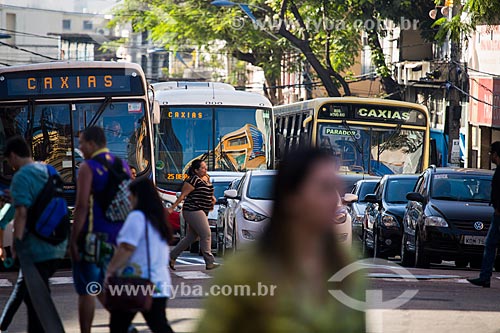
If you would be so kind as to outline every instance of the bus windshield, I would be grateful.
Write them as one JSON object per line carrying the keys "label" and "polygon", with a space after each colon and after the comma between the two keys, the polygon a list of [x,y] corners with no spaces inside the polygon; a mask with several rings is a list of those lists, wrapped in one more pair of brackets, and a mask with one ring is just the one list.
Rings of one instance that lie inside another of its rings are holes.
{"label": "bus windshield", "polygon": [[157,148],[156,164],[157,182],[179,186],[185,177],[186,168],[192,160],[199,158],[204,159],[207,163],[210,171],[245,171],[249,169],[266,169],[272,164],[272,145],[268,143],[271,137],[271,109],[248,107],[230,107],[198,106],[188,107],[161,107],[161,121],[156,131],[155,145]]}
{"label": "bus windshield", "polygon": [[402,129],[401,126],[393,127],[361,126],[350,126],[346,122],[342,124],[320,123],[318,127],[317,141],[319,147],[331,150],[339,162],[339,166],[380,176],[387,174],[414,173],[420,172],[422,168],[422,160],[424,141],[424,131],[418,130]]}
{"label": "bus windshield", "polygon": [[[42,161],[52,165],[58,170],[66,183],[71,183],[75,181],[77,168],[84,158],[78,148],[78,136],[80,131],[91,125],[101,126],[105,131],[109,149],[118,156],[137,168],[139,174],[147,168],[151,160],[150,151],[146,148],[147,132],[147,126],[144,101],[135,100],[121,101],[111,101],[105,105],[102,101],[69,103],[65,102],[35,103],[32,114],[29,118],[28,105],[0,106],[0,146],[4,145],[8,137],[18,134],[28,138],[32,146],[34,160]],[[101,112],[97,112],[103,104],[105,108]]]}

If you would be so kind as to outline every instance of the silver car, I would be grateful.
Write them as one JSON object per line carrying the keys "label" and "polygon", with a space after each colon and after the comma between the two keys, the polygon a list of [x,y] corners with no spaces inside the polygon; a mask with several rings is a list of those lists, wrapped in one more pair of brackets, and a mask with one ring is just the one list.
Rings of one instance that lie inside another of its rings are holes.
{"label": "silver car", "polygon": [[277,172],[273,170],[253,170],[247,172],[241,181],[237,189],[230,189],[225,191],[224,195],[228,200],[233,200],[232,204],[228,205],[225,214],[228,238],[230,239],[231,248],[235,251],[256,240],[262,233],[271,216],[273,201],[273,185]]}

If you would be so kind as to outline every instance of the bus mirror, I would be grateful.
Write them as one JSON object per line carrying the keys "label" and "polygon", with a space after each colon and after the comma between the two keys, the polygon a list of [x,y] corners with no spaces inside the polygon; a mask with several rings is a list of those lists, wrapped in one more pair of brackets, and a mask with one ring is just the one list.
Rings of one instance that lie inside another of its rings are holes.
{"label": "bus mirror", "polygon": [[153,109],[152,116],[153,124],[160,124],[160,118],[161,120],[160,111],[160,107],[159,102],[155,100],[153,103]]}

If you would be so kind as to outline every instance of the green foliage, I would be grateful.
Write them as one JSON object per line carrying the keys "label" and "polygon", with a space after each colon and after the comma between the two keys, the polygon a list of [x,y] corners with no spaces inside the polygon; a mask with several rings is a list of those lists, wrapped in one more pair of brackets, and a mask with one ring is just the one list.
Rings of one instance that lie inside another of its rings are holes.
{"label": "green foliage", "polygon": [[[471,34],[475,29],[477,25],[492,25],[500,23],[500,3],[496,0],[466,0],[464,4],[460,6],[454,16],[449,20],[443,18],[436,21],[434,26],[439,27],[439,31],[436,35],[436,40],[443,41],[449,37],[454,42],[459,43],[463,40],[467,41]],[[434,0],[436,5],[442,5],[442,1],[438,0]]]}

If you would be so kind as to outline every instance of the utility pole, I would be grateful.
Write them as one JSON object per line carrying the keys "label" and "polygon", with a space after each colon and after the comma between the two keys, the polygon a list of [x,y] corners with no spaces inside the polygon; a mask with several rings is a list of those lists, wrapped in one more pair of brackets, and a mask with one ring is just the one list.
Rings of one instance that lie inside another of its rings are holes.
{"label": "utility pole", "polygon": [[[460,87],[460,79],[459,75],[462,70],[460,65],[461,57],[461,41],[456,41],[451,38],[450,45],[449,84],[448,95],[448,106],[446,110],[446,122],[445,126],[448,137],[448,161],[450,166],[460,166],[460,147],[459,143],[460,138],[461,116],[462,112],[460,92],[453,87],[456,86]],[[452,7],[450,19],[460,13],[461,0],[446,0],[445,6],[447,5]]]}

